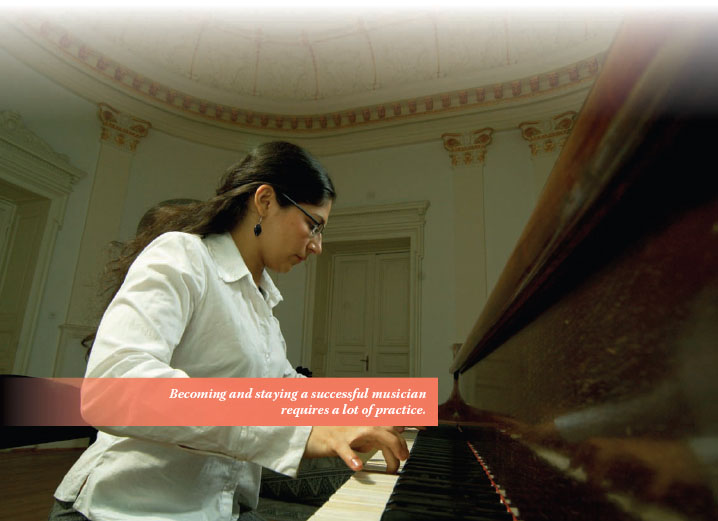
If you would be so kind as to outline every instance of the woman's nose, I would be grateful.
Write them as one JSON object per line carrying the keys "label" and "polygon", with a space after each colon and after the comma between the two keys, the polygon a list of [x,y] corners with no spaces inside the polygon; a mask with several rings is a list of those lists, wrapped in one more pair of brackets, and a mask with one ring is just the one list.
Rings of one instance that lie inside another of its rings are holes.
{"label": "woman's nose", "polygon": [[310,252],[317,254],[315,255],[320,255],[322,251],[322,234],[320,233],[310,239],[310,242],[308,247]]}

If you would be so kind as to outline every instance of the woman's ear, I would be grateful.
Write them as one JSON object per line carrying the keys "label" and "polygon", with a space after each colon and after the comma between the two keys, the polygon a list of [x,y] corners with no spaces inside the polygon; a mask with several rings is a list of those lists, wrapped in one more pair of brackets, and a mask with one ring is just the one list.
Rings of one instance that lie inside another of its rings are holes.
{"label": "woman's ear", "polygon": [[265,217],[270,208],[278,204],[276,198],[276,193],[273,187],[267,184],[262,184],[256,191],[254,195],[254,202],[256,210],[261,217]]}

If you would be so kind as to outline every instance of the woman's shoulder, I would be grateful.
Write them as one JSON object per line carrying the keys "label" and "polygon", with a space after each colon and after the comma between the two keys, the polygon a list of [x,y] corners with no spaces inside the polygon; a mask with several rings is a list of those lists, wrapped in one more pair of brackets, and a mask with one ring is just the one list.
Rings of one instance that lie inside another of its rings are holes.
{"label": "woman's shoulder", "polygon": [[138,256],[127,274],[139,274],[144,279],[154,274],[163,279],[179,281],[183,284],[190,284],[196,288],[198,294],[204,293],[209,267],[211,263],[210,256],[200,236],[187,233],[173,231],[162,234],[153,240]]}
{"label": "woman's shoulder", "polygon": [[197,248],[202,246],[202,239],[199,235],[176,231],[170,231],[157,236],[146,248],[159,248],[172,248],[176,247],[185,248]]}
{"label": "woman's shoulder", "polygon": [[194,262],[207,255],[207,249],[199,235],[176,231],[171,231],[162,234],[155,238],[145,249],[142,253],[143,256],[159,256],[180,262],[184,259]]}

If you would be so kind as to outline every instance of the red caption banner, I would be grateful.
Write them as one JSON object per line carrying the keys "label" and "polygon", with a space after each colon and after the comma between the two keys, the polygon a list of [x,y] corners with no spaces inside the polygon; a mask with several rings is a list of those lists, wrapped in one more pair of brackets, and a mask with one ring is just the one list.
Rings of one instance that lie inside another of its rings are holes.
{"label": "red caption banner", "polygon": [[16,380],[8,389],[11,407],[5,407],[4,425],[71,425],[120,426],[271,426],[368,425],[423,426],[438,425],[438,378],[147,378],[32,379]]}

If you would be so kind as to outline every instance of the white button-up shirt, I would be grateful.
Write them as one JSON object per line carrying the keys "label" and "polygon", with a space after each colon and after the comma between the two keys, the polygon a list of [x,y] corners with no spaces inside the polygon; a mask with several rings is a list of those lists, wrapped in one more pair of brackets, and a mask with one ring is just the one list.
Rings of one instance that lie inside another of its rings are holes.
{"label": "white button-up shirt", "polygon": [[[230,234],[212,235],[204,239],[190,234],[171,232],[158,237],[134,261],[123,284],[103,316],[88,364],[86,377],[298,377],[286,357],[286,346],[272,309],[282,297],[265,271],[258,290]],[[74,508],[94,521],[135,520],[215,521],[237,519],[240,504],[256,507],[262,466],[294,477],[312,427],[210,426],[206,427],[114,427],[106,429],[72,467],[55,493],[57,499],[74,503]]]}

